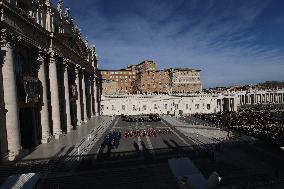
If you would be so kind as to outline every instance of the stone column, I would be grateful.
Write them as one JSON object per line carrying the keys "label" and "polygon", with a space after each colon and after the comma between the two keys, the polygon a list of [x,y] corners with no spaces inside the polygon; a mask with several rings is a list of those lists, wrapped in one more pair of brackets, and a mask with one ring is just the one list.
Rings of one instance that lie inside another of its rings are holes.
{"label": "stone column", "polygon": [[87,86],[88,92],[88,108],[87,106],[88,110],[88,115],[92,117],[92,106],[93,100],[92,96],[93,98],[92,93],[93,93],[92,90],[92,80],[91,76],[88,76],[88,85],[87,83],[88,88]]}
{"label": "stone column", "polygon": [[71,119],[70,103],[69,90],[68,73],[68,62],[69,62],[68,60],[64,60],[63,64],[64,66],[64,84],[65,102],[66,118],[67,132],[70,132],[72,128]]}
{"label": "stone column", "polygon": [[91,117],[94,117],[95,113],[94,106],[94,97],[95,99],[94,93],[95,95],[94,90],[94,78],[92,77],[90,77],[90,83],[91,97],[91,104],[90,102],[91,106]]}
{"label": "stone column", "polygon": [[77,117],[77,126],[80,126],[81,124],[81,105],[80,90],[81,92],[80,87],[80,66],[76,66],[75,71],[76,77],[76,81],[75,81],[77,89],[77,97],[76,101]]}
{"label": "stone column", "polygon": [[264,95],[263,93],[262,98],[262,102],[265,103],[266,103],[265,93]]}
{"label": "stone column", "polygon": [[248,104],[251,104],[251,94],[248,94]]}
{"label": "stone column", "polygon": [[273,103],[276,103],[276,95],[277,94],[273,93]]}
{"label": "stone column", "polygon": [[85,81],[86,83],[85,79],[86,81],[86,76],[84,72],[84,68],[83,70],[82,79],[82,90],[83,106],[83,113],[84,111],[83,116],[84,114],[83,118],[83,122],[87,122],[87,107],[86,92],[86,85]]}
{"label": "stone column", "polygon": [[14,160],[15,158],[19,153],[21,149],[20,125],[19,120],[18,107],[17,90],[15,72],[15,64],[13,58],[13,47],[7,42],[3,44],[1,44],[1,50],[4,56],[3,59],[2,72],[3,78],[4,100],[5,103],[6,121],[7,138],[8,144],[8,148],[9,152],[8,157],[9,160]]}
{"label": "stone column", "polygon": [[41,106],[40,116],[42,132],[42,136],[41,143],[47,143],[49,138],[50,138],[50,134],[49,117],[48,107],[47,92],[46,75],[45,68],[45,64],[43,55],[41,51],[40,51],[38,56],[37,63],[39,67],[38,74],[39,81],[41,82],[42,89],[41,93],[40,102],[43,103],[39,105]]}
{"label": "stone column", "polygon": [[51,104],[52,112],[51,110],[52,116],[53,134],[54,135],[57,140],[62,132],[61,127],[60,117],[59,102],[59,98],[58,81],[57,74],[56,61],[54,57],[54,52],[51,52],[49,66],[49,76],[50,84]]}
{"label": "stone column", "polygon": [[98,91],[99,93],[97,86],[96,78],[94,78],[94,104],[95,116],[98,116],[99,114],[98,97]]}
{"label": "stone column", "polygon": [[45,2],[47,8],[46,15],[45,26],[47,31],[51,32],[52,30],[52,19],[51,21],[52,17],[52,8],[49,0],[47,2],[46,0],[46,4]]}

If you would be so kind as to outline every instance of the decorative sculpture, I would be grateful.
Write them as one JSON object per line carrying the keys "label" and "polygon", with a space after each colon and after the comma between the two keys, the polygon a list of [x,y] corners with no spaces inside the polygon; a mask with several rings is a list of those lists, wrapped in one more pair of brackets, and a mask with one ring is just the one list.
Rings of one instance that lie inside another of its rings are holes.
{"label": "decorative sculpture", "polygon": [[61,18],[62,16],[62,10],[63,0],[58,0],[57,6],[57,10],[60,16]]}
{"label": "decorative sculpture", "polygon": [[69,21],[70,15],[70,8],[66,7],[65,9],[64,18],[68,21]]}
{"label": "decorative sculpture", "polygon": [[88,40],[86,36],[85,41],[85,46],[88,47]]}

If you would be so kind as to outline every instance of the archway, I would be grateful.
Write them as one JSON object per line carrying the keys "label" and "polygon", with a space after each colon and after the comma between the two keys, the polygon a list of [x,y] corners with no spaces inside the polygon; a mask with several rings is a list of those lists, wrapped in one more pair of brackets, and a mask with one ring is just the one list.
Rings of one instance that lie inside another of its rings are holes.
{"label": "archway", "polygon": [[40,125],[39,118],[38,96],[39,92],[39,83],[37,77],[37,72],[35,63],[36,59],[36,55],[34,50],[28,47],[21,46],[16,48],[14,52],[14,57],[15,71],[17,90],[17,96],[19,112],[19,118],[21,138],[21,144],[23,149],[27,149],[32,148],[38,145],[41,138],[41,127],[37,127]]}

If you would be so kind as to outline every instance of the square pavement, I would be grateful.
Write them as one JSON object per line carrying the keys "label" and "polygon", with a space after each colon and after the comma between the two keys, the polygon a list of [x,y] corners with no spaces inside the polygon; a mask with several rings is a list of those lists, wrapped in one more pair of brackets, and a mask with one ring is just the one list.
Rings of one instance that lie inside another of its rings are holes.
{"label": "square pavement", "polygon": [[69,133],[61,135],[59,139],[52,139],[49,143],[45,144],[42,144],[36,147],[36,149],[22,159],[24,160],[39,159],[46,159],[66,155],[71,152],[78,143],[91,132],[91,130],[98,128],[102,123],[108,122],[112,123],[112,118],[107,116],[95,116],[90,119],[87,123],[82,123],[82,125],[78,126],[76,130],[71,130]]}

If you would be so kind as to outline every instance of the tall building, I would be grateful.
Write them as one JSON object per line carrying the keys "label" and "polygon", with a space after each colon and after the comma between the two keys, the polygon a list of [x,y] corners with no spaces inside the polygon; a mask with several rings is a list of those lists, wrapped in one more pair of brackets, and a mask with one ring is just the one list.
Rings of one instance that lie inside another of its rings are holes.
{"label": "tall building", "polygon": [[89,47],[87,40],[82,40],[82,35],[77,25],[75,27],[73,18],[71,17],[69,8],[63,9],[62,0],[58,0],[57,9],[53,7],[50,0],[26,1],[28,0],[0,0],[1,18],[1,36],[0,81],[0,156],[5,156],[12,160],[24,149],[33,148],[41,143],[46,143],[52,138],[58,138],[61,134],[69,132],[73,128],[81,125],[82,122],[86,122],[91,116],[98,114],[98,105],[99,89],[97,86],[98,81],[97,60],[95,46]]}
{"label": "tall building", "polygon": [[155,61],[149,60],[145,60],[143,61],[137,65],[135,65],[135,69],[139,72],[145,72],[152,71],[156,71],[156,63],[153,62]]}
{"label": "tall building", "polygon": [[157,70],[155,62],[150,60],[146,60],[136,65],[128,65],[127,68],[119,70],[101,70],[102,80],[102,95],[123,94],[143,94],[156,93],[169,94],[167,93],[176,94],[181,94],[198,93],[202,91],[202,87],[200,77],[200,70],[193,69],[187,68],[173,68],[166,70]]}
{"label": "tall building", "polygon": [[119,70],[101,70],[102,82],[102,93],[103,95],[120,94],[125,94],[132,93],[133,91],[133,82],[135,81],[136,77],[136,70],[128,69],[123,69]]}
{"label": "tall building", "polygon": [[159,71],[155,70],[153,71],[148,71],[138,72],[136,82],[135,80],[134,89],[137,93],[143,94],[156,93],[169,93],[169,76],[167,71],[163,70]]}
{"label": "tall building", "polygon": [[200,76],[200,70],[185,68],[171,68],[170,70],[169,68],[170,87],[171,93],[176,94],[177,94],[184,93],[182,94],[189,93],[198,93],[202,91],[202,88]]}

